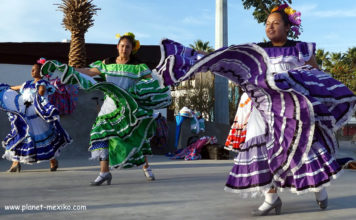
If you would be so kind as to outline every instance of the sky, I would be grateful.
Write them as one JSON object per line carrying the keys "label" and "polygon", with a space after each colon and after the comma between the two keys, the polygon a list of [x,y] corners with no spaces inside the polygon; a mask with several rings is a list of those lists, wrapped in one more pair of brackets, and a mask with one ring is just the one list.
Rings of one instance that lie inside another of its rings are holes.
{"label": "sky", "polygon": [[[94,18],[94,24],[85,35],[86,43],[92,43],[115,44],[117,40],[114,36],[118,33],[133,32],[142,45],[158,45],[162,38],[168,38],[179,42],[185,45],[193,44],[195,40],[209,41],[211,47],[215,46],[215,0],[93,0],[94,4],[101,9]],[[299,40],[316,43],[318,49],[323,49],[330,52],[346,52],[348,48],[356,47],[356,0],[293,0],[292,7],[301,12],[303,31]],[[0,0],[0,42],[59,42],[70,38],[70,32],[65,30],[62,24],[63,14],[55,4],[59,4],[62,0]],[[258,24],[252,15],[252,10],[244,9],[240,0],[228,0],[228,45],[255,42],[261,42],[266,38],[263,24]]]}

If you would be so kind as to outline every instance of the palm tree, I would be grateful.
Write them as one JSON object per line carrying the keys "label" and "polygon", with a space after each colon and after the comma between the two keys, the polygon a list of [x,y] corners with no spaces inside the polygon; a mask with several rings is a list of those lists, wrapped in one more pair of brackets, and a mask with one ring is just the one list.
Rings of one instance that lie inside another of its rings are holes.
{"label": "palm tree", "polygon": [[356,47],[352,47],[354,48],[349,48],[345,55],[345,59],[347,63],[351,66],[352,69],[356,69]]}
{"label": "palm tree", "polygon": [[93,25],[94,21],[93,17],[97,12],[101,8],[96,8],[96,6],[92,4],[92,0],[62,0],[62,4],[57,4],[60,11],[64,12],[64,17],[62,21],[62,25],[68,30],[71,32],[71,38],[69,56],[69,65],[76,67],[86,67],[86,59],[85,38],[84,36],[88,29]]}
{"label": "palm tree", "polygon": [[209,53],[213,52],[215,50],[210,46],[209,45],[209,41],[205,42],[203,42],[203,41],[199,39],[194,42],[194,46],[193,44],[190,44],[189,46],[197,51],[201,51]]}
{"label": "palm tree", "polygon": [[338,80],[344,84],[356,94],[356,47],[347,49],[349,50],[345,53],[335,52],[332,53],[326,52],[322,49],[318,49],[315,56],[318,64],[325,71],[330,73],[334,78]]}
{"label": "palm tree", "polygon": [[324,49],[318,49],[315,54],[317,64],[319,65],[319,68],[324,69],[330,66],[329,52],[325,52]]}
{"label": "palm tree", "polygon": [[[199,39],[195,41],[194,44],[190,44],[189,46],[195,50],[199,52],[208,53],[210,53],[214,51],[214,49],[209,45],[209,41],[203,42],[203,41]],[[198,76],[199,76],[200,85],[201,85],[203,81],[202,78],[202,73],[199,73],[195,75]],[[211,79],[214,79],[214,75],[206,73],[203,74],[207,76],[209,75]]]}

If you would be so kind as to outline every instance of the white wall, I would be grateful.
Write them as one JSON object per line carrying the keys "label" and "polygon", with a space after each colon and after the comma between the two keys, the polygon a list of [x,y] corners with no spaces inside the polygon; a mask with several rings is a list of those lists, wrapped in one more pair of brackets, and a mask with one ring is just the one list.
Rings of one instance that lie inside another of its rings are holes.
{"label": "white wall", "polygon": [[11,85],[20,85],[26,81],[32,79],[31,73],[32,65],[28,65],[10,64],[4,64],[0,63],[0,83],[3,83]]}

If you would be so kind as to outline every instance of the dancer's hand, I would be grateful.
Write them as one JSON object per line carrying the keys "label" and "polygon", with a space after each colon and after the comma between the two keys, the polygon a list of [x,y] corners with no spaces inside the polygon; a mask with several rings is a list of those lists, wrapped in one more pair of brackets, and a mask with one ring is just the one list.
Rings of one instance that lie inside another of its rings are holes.
{"label": "dancer's hand", "polygon": [[204,56],[209,54],[209,53],[204,51],[198,50],[195,51],[198,53],[204,55]]}
{"label": "dancer's hand", "polygon": [[21,89],[21,85],[16,85],[18,86],[11,86],[10,89],[17,91]]}

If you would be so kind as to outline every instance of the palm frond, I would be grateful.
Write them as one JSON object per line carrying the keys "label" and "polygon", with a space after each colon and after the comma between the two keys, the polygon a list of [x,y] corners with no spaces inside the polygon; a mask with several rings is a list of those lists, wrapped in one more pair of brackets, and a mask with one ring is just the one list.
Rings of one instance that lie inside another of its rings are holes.
{"label": "palm frond", "polygon": [[62,25],[64,26],[66,30],[68,30],[72,32],[76,32],[85,33],[92,25],[93,27],[94,21],[93,16],[97,14],[97,12],[101,8],[97,8],[92,2],[92,0],[62,0],[62,4],[56,4],[54,5],[58,5],[58,9],[63,12],[64,16],[62,21]]}

